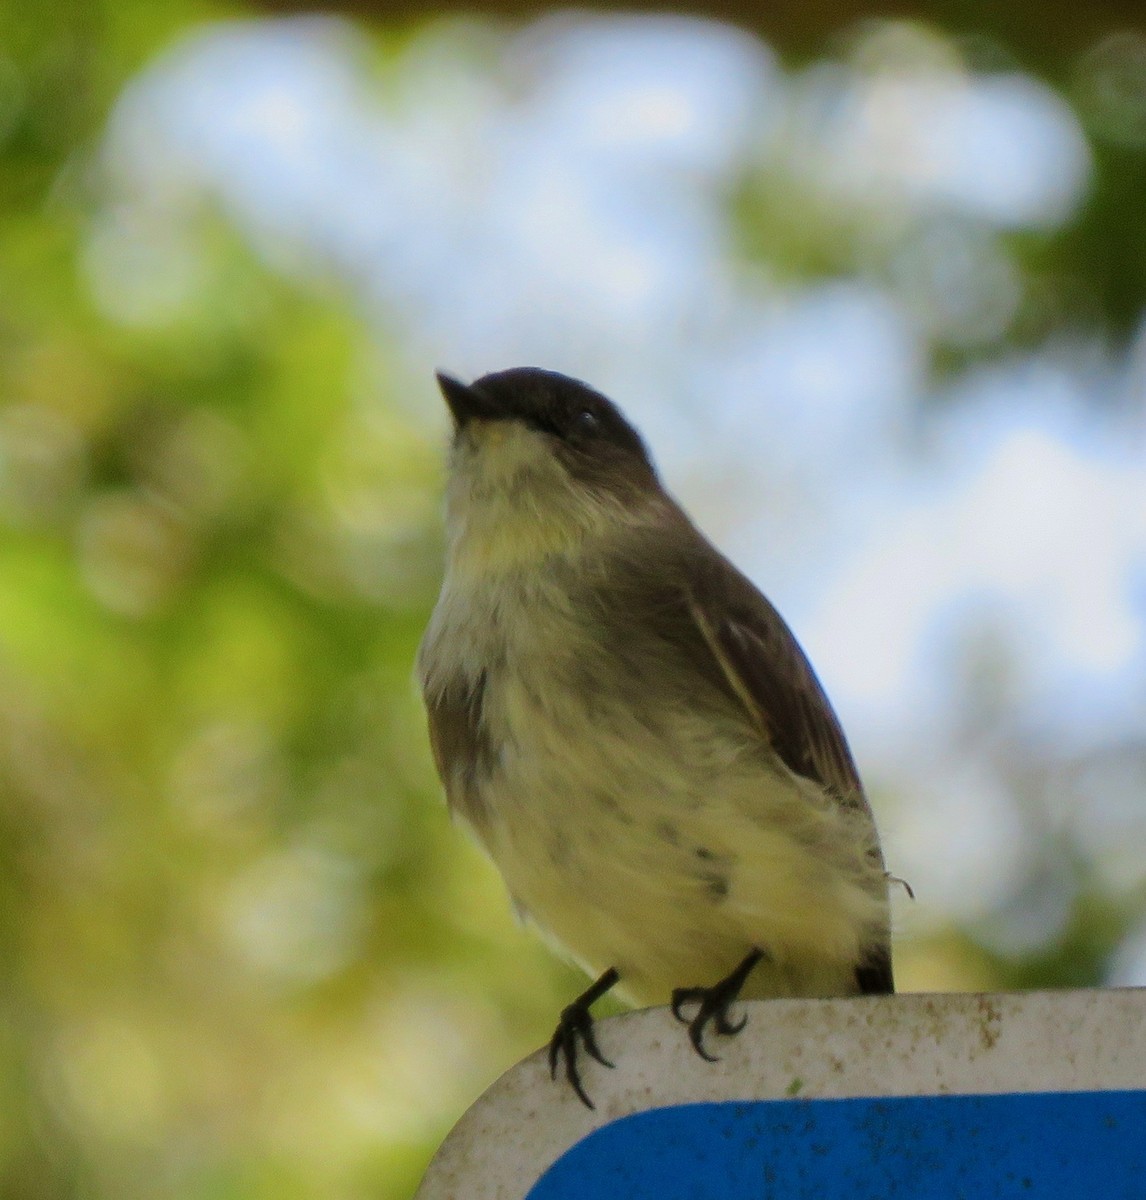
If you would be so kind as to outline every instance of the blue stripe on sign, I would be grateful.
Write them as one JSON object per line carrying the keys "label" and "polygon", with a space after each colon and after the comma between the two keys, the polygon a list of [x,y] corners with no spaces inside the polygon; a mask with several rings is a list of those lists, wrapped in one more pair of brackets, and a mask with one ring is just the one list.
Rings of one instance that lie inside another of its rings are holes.
{"label": "blue stripe on sign", "polygon": [[528,1193],[528,1200],[853,1200],[1080,1200],[1097,1195],[1106,1200],[1142,1200],[1146,1195],[1146,1091],[737,1102],[684,1105],[637,1113],[594,1131],[555,1162]]}

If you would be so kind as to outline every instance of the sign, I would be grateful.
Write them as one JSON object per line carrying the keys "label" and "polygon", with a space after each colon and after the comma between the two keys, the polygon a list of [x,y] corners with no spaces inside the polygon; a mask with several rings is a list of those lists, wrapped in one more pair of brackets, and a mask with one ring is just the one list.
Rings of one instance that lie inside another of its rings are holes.
{"label": "sign", "polygon": [[737,1038],[710,1039],[722,1061],[709,1065],[693,1053],[683,1029],[665,1009],[644,1010],[599,1022],[597,1038],[616,1070],[585,1060],[582,1073],[597,1110],[586,1110],[565,1083],[551,1081],[541,1051],[508,1072],[466,1114],[445,1141],[424,1179],[416,1200],[764,1200],[773,1196],[787,1200],[1004,1200],[1055,1200],[1093,1195],[1115,1200],[1146,1198],[1146,989],[988,995],[922,995],[744,1002],[748,1025]]}

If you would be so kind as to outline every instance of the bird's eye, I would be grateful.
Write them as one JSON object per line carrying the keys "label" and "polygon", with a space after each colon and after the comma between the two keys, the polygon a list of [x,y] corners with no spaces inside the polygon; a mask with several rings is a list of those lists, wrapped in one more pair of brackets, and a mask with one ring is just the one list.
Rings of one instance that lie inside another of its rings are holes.
{"label": "bird's eye", "polygon": [[574,428],[578,433],[587,434],[595,433],[599,429],[600,423],[599,419],[595,413],[590,410],[586,409],[580,411],[575,418],[574,423]]}

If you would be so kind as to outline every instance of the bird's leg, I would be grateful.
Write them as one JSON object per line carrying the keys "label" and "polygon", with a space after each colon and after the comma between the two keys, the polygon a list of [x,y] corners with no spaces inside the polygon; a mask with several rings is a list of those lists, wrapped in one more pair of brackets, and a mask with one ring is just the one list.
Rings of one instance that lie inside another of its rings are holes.
{"label": "bird's leg", "polygon": [[[699,1055],[711,1062],[718,1061],[717,1057],[707,1052],[703,1043],[703,1036],[707,1025],[712,1024],[718,1034],[729,1036],[738,1034],[746,1024],[746,1017],[734,1024],[729,1020],[728,1013],[751,972],[760,961],[766,957],[765,952],[755,947],[728,976],[709,987],[690,987],[673,989],[671,1005],[674,1016],[688,1027],[690,1041]],[[697,1012],[691,1019],[682,1012],[682,1006],[693,1003],[699,1004]]]}
{"label": "bird's leg", "polygon": [[605,1058],[597,1045],[590,1008],[619,981],[620,976],[616,968],[609,968],[589,988],[563,1009],[556,1029],[549,1043],[548,1054],[551,1077],[555,1079],[559,1060],[564,1060],[565,1077],[581,1101],[590,1109],[596,1108],[583,1088],[577,1064],[577,1057],[579,1052],[578,1039],[590,1057],[607,1067],[613,1068],[614,1064]]}

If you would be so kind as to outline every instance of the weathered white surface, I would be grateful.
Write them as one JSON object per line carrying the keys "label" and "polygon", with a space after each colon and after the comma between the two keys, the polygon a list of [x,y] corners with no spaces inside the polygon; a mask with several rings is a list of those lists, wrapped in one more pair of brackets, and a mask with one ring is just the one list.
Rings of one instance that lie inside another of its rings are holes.
{"label": "weathered white surface", "polygon": [[598,1022],[597,1031],[603,1053],[618,1065],[611,1071],[582,1056],[582,1075],[597,1110],[587,1111],[564,1081],[551,1082],[544,1052],[535,1053],[502,1076],[460,1120],[437,1153],[415,1200],[521,1200],[551,1162],[597,1127],[646,1109],[702,1101],[819,1098],[1139,1089],[1146,1087],[1146,988],[1021,994],[909,995],[826,1000],[754,1001],[740,1006],[749,1019],[745,1031],[736,1038],[709,1038],[710,1049],[723,1056],[718,1064],[705,1063],[690,1048],[684,1028],[663,1008],[635,1012]]}

